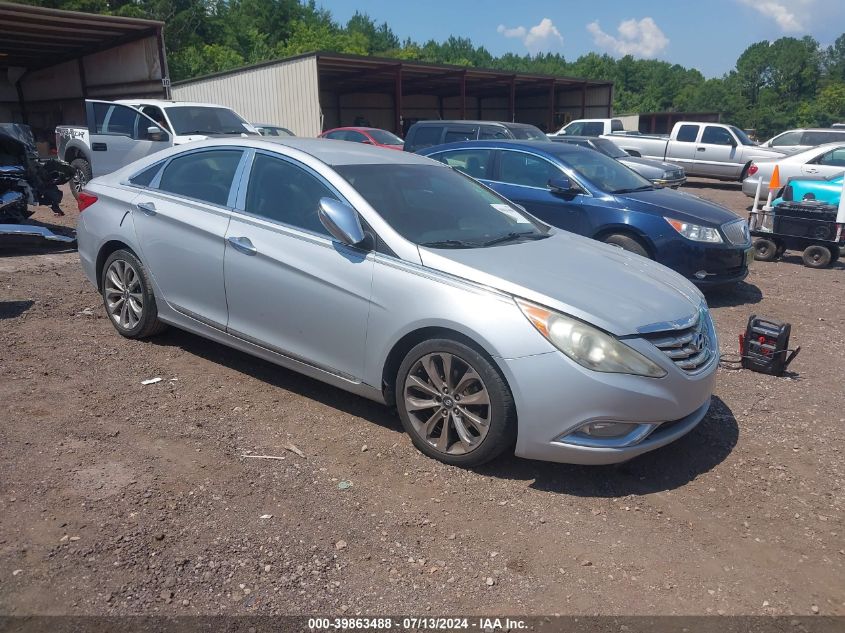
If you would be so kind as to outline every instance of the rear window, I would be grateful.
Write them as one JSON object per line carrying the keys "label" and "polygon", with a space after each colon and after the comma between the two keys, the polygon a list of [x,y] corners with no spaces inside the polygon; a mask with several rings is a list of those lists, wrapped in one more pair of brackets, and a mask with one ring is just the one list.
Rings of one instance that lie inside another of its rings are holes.
{"label": "rear window", "polygon": [[623,125],[621,121],[617,119],[613,119],[611,122],[611,131],[614,132],[620,132],[624,131]]}
{"label": "rear window", "polygon": [[699,130],[699,126],[695,125],[682,125],[679,130],[677,136],[677,140],[683,142],[695,142]]}
{"label": "rear window", "polygon": [[424,148],[439,144],[443,127],[438,125],[428,125],[424,126],[419,126],[414,129],[410,141],[410,150],[415,150]]}
{"label": "rear window", "polygon": [[478,128],[466,128],[464,129],[447,129],[443,142],[446,143],[458,142],[477,139]]}

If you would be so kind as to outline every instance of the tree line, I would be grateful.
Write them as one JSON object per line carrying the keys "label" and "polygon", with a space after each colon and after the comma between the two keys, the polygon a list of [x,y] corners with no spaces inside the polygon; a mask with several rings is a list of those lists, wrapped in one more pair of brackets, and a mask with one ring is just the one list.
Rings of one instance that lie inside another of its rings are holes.
{"label": "tree line", "polygon": [[559,53],[493,55],[482,46],[476,46],[467,38],[451,36],[445,42],[400,40],[385,21],[379,25],[367,15],[357,12],[343,25],[334,20],[330,12],[313,1],[290,0],[26,0],[31,5],[153,19],[164,21],[171,79],[176,81],[259,62],[319,50],[460,65],[614,81],[614,112],[623,113],[666,111],[721,111],[725,120],[747,129],[755,129],[761,140],[791,127],[825,126],[845,120],[845,32],[826,48],[811,37],[787,37],[752,44],[738,57],[735,67],[721,77],[706,79],[700,71],[663,61],[589,53],[569,62]]}

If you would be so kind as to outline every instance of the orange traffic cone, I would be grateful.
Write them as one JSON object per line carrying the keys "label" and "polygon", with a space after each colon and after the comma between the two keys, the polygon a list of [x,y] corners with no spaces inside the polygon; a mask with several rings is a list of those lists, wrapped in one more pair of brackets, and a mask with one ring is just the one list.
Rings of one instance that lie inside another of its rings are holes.
{"label": "orange traffic cone", "polygon": [[779,166],[776,165],[773,172],[772,177],[769,184],[769,188],[776,190],[780,188],[779,170]]}

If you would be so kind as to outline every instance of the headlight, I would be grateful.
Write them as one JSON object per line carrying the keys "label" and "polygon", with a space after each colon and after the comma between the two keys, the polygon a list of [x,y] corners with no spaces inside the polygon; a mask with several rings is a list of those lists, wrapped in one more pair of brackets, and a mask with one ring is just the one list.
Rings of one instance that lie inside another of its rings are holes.
{"label": "headlight", "polygon": [[620,373],[659,378],[665,376],[667,372],[662,368],[641,354],[612,336],[592,326],[573,318],[521,299],[516,299],[516,303],[534,327],[556,347],[568,357],[582,366],[595,371],[611,373]]}
{"label": "headlight", "polygon": [[684,237],[693,241],[713,243],[722,243],[722,238],[717,228],[706,227],[681,221],[680,220],[664,217],[664,218],[676,231]]}

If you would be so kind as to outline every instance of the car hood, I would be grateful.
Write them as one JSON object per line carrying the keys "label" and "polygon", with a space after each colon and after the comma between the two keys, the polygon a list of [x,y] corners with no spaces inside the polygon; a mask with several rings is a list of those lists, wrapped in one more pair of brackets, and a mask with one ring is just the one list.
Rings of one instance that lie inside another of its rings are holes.
{"label": "car hood", "polygon": [[674,171],[682,169],[679,165],[653,159],[630,156],[626,156],[618,159],[623,164],[631,166],[635,165],[638,167],[635,170],[642,174],[645,170],[642,168],[647,168],[651,174],[652,170],[657,176],[662,176],[665,171]]}
{"label": "car hood", "polygon": [[755,158],[759,158],[767,160],[778,160],[791,153],[789,151],[757,146],[747,146],[743,153],[743,160],[747,161]]}
{"label": "car hood", "polygon": [[703,296],[691,283],[673,271],[653,261],[608,245],[564,231],[553,230],[549,238],[478,249],[440,249],[418,248],[423,265],[536,302],[578,318],[619,336],[637,333],[639,328],[661,322],[687,318],[694,315],[704,301]]}
{"label": "car hood", "polygon": [[723,206],[703,199],[694,195],[666,188],[624,194],[614,194],[617,201],[626,208],[632,211],[644,212],[694,223],[713,226],[720,226],[733,220],[739,219],[737,215]]}

